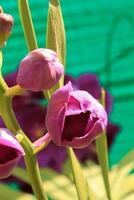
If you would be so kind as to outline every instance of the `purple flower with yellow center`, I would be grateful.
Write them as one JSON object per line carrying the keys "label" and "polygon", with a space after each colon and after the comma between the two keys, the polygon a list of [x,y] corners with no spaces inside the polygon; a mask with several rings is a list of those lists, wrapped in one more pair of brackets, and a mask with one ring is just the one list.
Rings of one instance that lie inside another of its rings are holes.
{"label": "purple flower with yellow center", "polygon": [[107,116],[105,111],[102,105],[86,91],[78,90],[74,91],[70,82],[63,87],[57,90],[52,96],[49,102],[48,107],[46,119],[46,128],[47,126],[48,133],[51,137],[53,142],[57,145],[62,146],[70,146],[74,148],[83,148],[87,146],[106,128],[107,122]]}
{"label": "purple flower with yellow center", "polygon": [[57,56],[57,54],[53,51],[49,49],[46,49],[40,48],[32,51],[20,62],[19,69],[17,77],[17,84],[26,89],[33,91],[39,91],[48,90],[54,86],[58,81],[64,73],[64,68]]}
{"label": "purple flower with yellow center", "polygon": [[2,179],[6,178],[11,175],[12,171],[16,166],[21,157],[24,156],[24,151],[20,144],[18,142],[13,136],[11,132],[7,129],[3,128],[0,128],[0,179]]}

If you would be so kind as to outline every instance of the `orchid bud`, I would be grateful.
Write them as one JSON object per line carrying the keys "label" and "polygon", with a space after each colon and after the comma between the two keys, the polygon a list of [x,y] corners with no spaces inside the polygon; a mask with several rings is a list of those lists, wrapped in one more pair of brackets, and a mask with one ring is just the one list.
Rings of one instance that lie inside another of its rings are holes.
{"label": "orchid bud", "polygon": [[46,124],[49,135],[50,134],[52,141],[56,144],[60,146],[70,146],[74,148],[83,148],[87,146],[98,136],[99,136],[106,127],[107,123],[107,116],[105,111],[102,105],[86,91],[78,90],[74,91],[70,82],[63,87],[56,91],[52,96],[51,100],[49,101],[47,114],[46,119]]}
{"label": "orchid bud", "polygon": [[26,89],[33,91],[39,91],[48,90],[54,86],[58,81],[63,74],[64,72],[64,68],[60,61],[59,60],[56,53],[53,51],[49,49],[46,49],[40,48],[30,52],[20,63],[17,79],[17,84]]}
{"label": "orchid bud", "polygon": [[5,13],[4,14],[2,9],[0,6],[0,48],[4,47],[5,45],[6,40],[7,40],[11,33],[12,27],[14,23],[13,17],[10,15]]}
{"label": "orchid bud", "polygon": [[16,166],[18,162],[22,155],[23,157],[24,155],[24,151],[20,144],[18,142],[12,135],[12,134],[8,129],[4,128],[0,128],[0,179],[2,179],[6,178],[11,175],[12,171]]}

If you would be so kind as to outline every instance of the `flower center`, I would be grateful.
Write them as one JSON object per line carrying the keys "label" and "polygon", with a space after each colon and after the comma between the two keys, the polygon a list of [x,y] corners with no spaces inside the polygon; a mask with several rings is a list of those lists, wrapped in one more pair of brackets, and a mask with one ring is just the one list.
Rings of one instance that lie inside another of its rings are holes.
{"label": "flower center", "polygon": [[0,145],[0,164],[3,164],[7,162],[16,158],[17,156],[17,150],[7,146],[5,146],[1,144]]}
{"label": "flower center", "polygon": [[68,116],[65,118],[65,122],[63,131],[62,135],[62,139],[70,141],[75,137],[80,137],[84,136],[85,132],[86,126],[87,125],[90,113],[88,110],[86,113],[81,113],[77,115],[72,115]]}

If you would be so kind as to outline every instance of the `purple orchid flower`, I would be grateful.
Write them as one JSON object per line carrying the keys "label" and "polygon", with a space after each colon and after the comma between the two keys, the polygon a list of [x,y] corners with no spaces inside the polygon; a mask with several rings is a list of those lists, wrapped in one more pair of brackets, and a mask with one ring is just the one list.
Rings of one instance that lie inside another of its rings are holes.
{"label": "purple orchid flower", "polygon": [[[39,104],[39,100],[43,99],[44,98],[42,92],[38,92],[26,91],[23,95],[19,96],[15,96],[13,100],[13,106],[16,116],[20,123],[22,128],[31,140],[34,141],[38,138],[43,134],[46,133],[46,127],[44,121],[46,114],[46,108],[42,106]],[[62,169],[62,165],[66,158],[66,153],[64,148],[56,146],[55,144],[51,142],[47,147],[47,148],[40,152],[38,156],[39,160],[40,167],[44,167],[48,166],[60,172]],[[98,97],[99,99],[100,92],[100,84],[96,75],[88,74],[87,75],[87,80],[85,86],[85,90],[89,92],[94,97]],[[76,150],[78,156],[81,161],[86,161],[87,159],[91,159],[95,161],[96,161],[96,153],[94,144],[92,143],[89,147],[82,149],[76,149],[75,152]],[[107,133],[109,148],[112,143],[113,142],[115,137],[119,131],[119,126],[114,124],[108,123],[107,129]],[[11,74],[6,76],[5,79],[7,83],[10,87],[15,85],[16,83],[17,72],[15,72]],[[78,84],[78,80],[73,78],[72,76],[65,75],[65,84],[69,81],[71,81],[74,89],[84,89],[84,86],[80,88],[79,88]],[[99,93],[99,94],[94,94],[93,86],[98,87],[98,89],[96,89]],[[111,97],[110,95],[110,101],[107,103],[109,111],[111,108]],[[5,127],[3,122],[1,118],[0,121],[0,127]],[[85,81],[85,77],[86,76],[82,75],[84,81],[80,81],[79,85]],[[57,152],[59,156],[57,157]],[[61,157],[63,159],[58,159]],[[36,127],[36,129],[33,128]],[[45,158],[44,156],[45,153]]]}
{"label": "purple orchid flower", "polygon": [[83,148],[87,146],[100,134],[101,134],[106,127],[107,123],[107,116],[104,109],[100,103],[87,92],[82,90],[78,90],[74,91],[72,87],[71,82],[70,82],[63,87],[57,90],[52,96],[49,102],[48,107],[46,119],[46,124],[48,132],[50,135],[54,143],[60,146],[70,146],[74,148]]}

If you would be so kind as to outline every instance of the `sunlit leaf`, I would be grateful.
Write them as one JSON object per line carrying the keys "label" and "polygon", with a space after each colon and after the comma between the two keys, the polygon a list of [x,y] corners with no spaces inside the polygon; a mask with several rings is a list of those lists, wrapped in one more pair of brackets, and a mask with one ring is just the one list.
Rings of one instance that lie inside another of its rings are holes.
{"label": "sunlit leaf", "polygon": [[76,187],[79,200],[86,200],[90,199],[91,200],[95,200],[96,198],[95,199],[95,194],[93,192],[91,188],[89,188],[89,186],[85,177],[82,170],[79,162],[73,151],[73,149],[69,147],[68,149],[67,149],[70,161],[71,166],[72,168],[73,176]]}
{"label": "sunlit leaf", "polygon": [[32,195],[23,193],[16,190],[11,189],[10,187],[4,184],[0,184],[0,200],[34,200],[34,197]]}
{"label": "sunlit leaf", "polygon": [[22,180],[27,183],[29,183],[29,179],[27,175],[26,177],[26,170],[20,167],[16,167],[13,172],[13,175],[21,180]]}
{"label": "sunlit leaf", "polygon": [[60,1],[58,0],[50,0],[49,3],[48,17],[47,30],[46,44],[47,48],[49,48],[57,52],[59,58],[63,64],[65,64],[66,48],[66,42],[65,35],[64,24],[61,9],[60,5]]}
{"label": "sunlit leaf", "polygon": [[127,197],[131,195],[132,193],[134,196],[134,175],[130,175],[126,177],[123,182],[120,188],[120,194],[119,198],[122,199],[124,199],[124,197]]}
{"label": "sunlit leaf", "polygon": [[[47,48],[51,49],[57,53],[58,57],[63,64],[65,64],[66,56],[66,39],[64,25],[61,9],[60,5],[60,1],[58,0],[50,0],[49,2],[48,17],[47,28],[46,45]],[[52,93],[58,88],[62,86],[64,81],[64,77],[62,77],[56,85],[56,86],[51,89],[51,93]]]}
{"label": "sunlit leaf", "polygon": [[116,194],[120,197],[123,191],[123,189],[122,189],[125,182],[129,173],[134,169],[134,162],[133,158],[134,156],[134,152],[133,150],[129,152],[118,164],[118,165],[113,168],[113,175],[111,181],[112,190],[113,194]]}
{"label": "sunlit leaf", "polygon": [[[41,173],[42,179],[46,182],[43,182],[43,186],[47,194],[50,198],[48,199],[55,200],[78,200],[77,194],[75,186],[73,182],[72,176],[70,176],[70,169],[68,174],[68,170],[70,167],[68,160],[64,165],[63,169],[66,175],[60,174],[48,168],[41,169]],[[133,199],[134,191],[133,182],[134,184],[134,177],[133,173],[128,173],[130,172],[134,169],[133,160],[132,162],[133,151],[130,151],[119,163],[119,165],[114,166],[109,173],[109,177],[111,185],[112,196],[112,200],[128,200]],[[101,174],[101,170],[99,166],[94,163],[90,161],[89,161],[83,166],[82,167],[82,172],[80,168],[80,172],[81,171],[79,175],[84,174],[88,183],[89,183],[90,187],[94,193],[94,197],[89,199],[100,200],[107,200],[107,198]],[[16,193],[20,195],[14,200],[34,200],[34,197],[30,195],[18,192]],[[25,176],[25,170],[19,169],[17,166],[17,170],[13,175],[22,173],[23,174],[18,177]],[[12,200],[11,196],[10,199],[6,199],[8,200]],[[81,178],[82,183],[83,185],[83,181]],[[11,192],[13,192],[11,189],[10,187]]]}
{"label": "sunlit leaf", "polygon": [[44,186],[44,187],[46,191],[52,199],[57,200],[77,200],[78,198],[77,199],[77,194],[75,188],[75,187],[71,180],[68,178],[66,176],[57,174],[57,176],[54,176],[51,180],[45,181]]}
{"label": "sunlit leaf", "polygon": [[132,150],[125,156],[124,157],[118,164],[117,167],[120,168],[127,166],[125,165],[130,165],[130,164],[134,165],[134,150]]}

